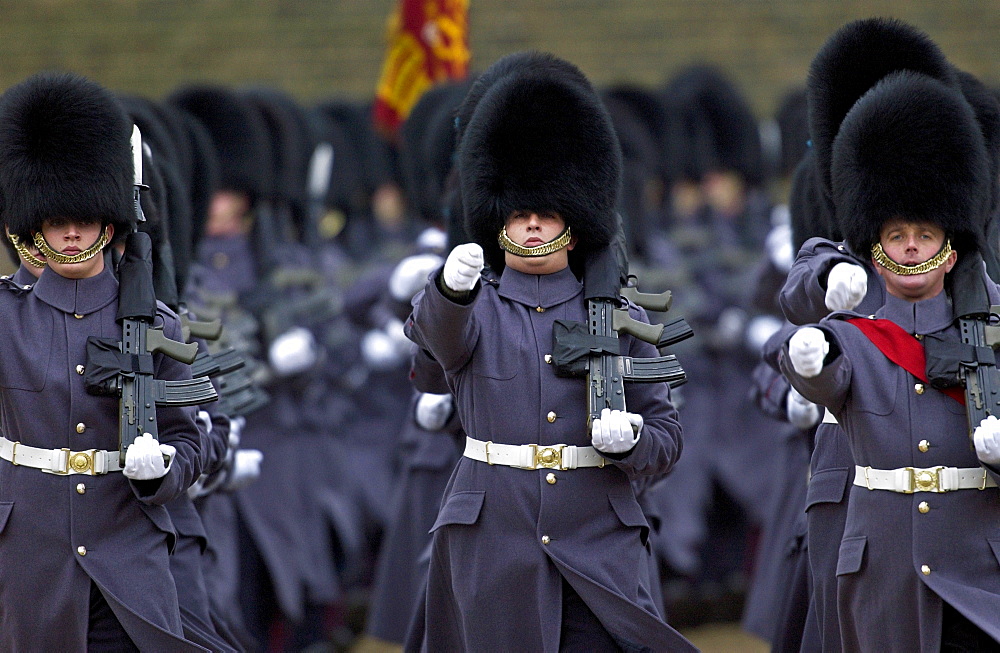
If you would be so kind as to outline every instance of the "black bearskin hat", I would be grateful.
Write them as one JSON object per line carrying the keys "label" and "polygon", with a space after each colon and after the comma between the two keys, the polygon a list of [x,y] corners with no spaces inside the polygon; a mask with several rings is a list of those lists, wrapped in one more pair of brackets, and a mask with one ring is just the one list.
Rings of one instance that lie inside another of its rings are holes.
{"label": "black bearskin hat", "polygon": [[961,253],[979,250],[991,202],[992,179],[984,139],[973,111],[961,93],[932,78],[915,72],[903,71],[887,76],[861,97],[845,117],[833,145],[831,164],[833,199],[840,227],[853,251],[864,256],[879,238],[881,228],[887,220],[899,217],[907,220],[931,222],[941,227],[952,240],[952,247]]}
{"label": "black bearskin hat", "polygon": [[32,232],[39,231],[44,220],[55,216],[84,221],[97,221],[114,225],[116,239],[132,231],[135,221],[133,194],[134,173],[131,146],[132,123],[113,94],[96,83],[71,73],[40,73],[10,88],[0,98],[0,193],[4,198],[4,220],[11,232],[30,242]]}
{"label": "black bearskin hat", "polygon": [[831,36],[813,59],[808,75],[809,130],[824,191],[830,194],[832,146],[842,122],[854,103],[882,78],[895,71],[908,70],[924,74],[953,87],[957,85],[954,69],[936,44],[922,31],[895,19],[871,18],[848,23]]}
{"label": "black bearskin hat", "polygon": [[271,150],[267,128],[259,112],[235,92],[225,87],[213,85],[194,85],[177,90],[166,99],[168,103],[187,112],[198,120],[208,130],[220,165],[219,188],[247,193],[252,203],[270,195],[274,182],[271,172]]}
{"label": "black bearskin hat", "polygon": [[789,210],[793,249],[797,252],[807,240],[814,237],[820,237],[832,241],[841,241],[842,237],[835,220],[834,208],[831,201],[823,191],[818,178],[818,171],[813,158],[815,154],[814,150],[808,149],[793,171],[789,196]]}
{"label": "black bearskin hat", "polygon": [[809,146],[808,110],[805,87],[790,89],[784,96],[776,112],[775,118],[780,136],[780,153],[777,167],[779,176],[788,177],[793,174],[802,158],[806,156]]}
{"label": "black bearskin hat", "polygon": [[[467,230],[471,238],[484,248],[486,261],[498,274],[504,267],[504,256],[496,239],[511,212],[526,209],[557,212],[579,240],[571,256],[584,257],[588,251],[610,244],[616,230],[615,210],[621,183],[622,160],[619,145],[609,117],[595,91],[581,71],[572,64],[544,53],[520,53],[500,59],[474,85],[469,94],[482,91],[464,126],[459,147],[459,173]],[[460,122],[467,106],[468,99],[460,112]]]}

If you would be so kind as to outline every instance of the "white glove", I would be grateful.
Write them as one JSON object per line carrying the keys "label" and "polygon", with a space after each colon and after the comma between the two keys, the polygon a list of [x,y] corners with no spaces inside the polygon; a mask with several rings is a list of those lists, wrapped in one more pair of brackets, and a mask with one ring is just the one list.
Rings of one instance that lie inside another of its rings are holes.
{"label": "white glove", "polygon": [[831,311],[850,310],[856,307],[863,299],[867,292],[867,275],[863,267],[852,263],[842,262],[833,266],[827,277],[827,289],[825,297],[825,305]]}
{"label": "white glove", "polygon": [[422,393],[417,402],[415,409],[415,421],[422,428],[429,431],[437,431],[443,428],[451,414],[453,403],[452,394],[442,394]]}
{"label": "white glove", "polygon": [[[135,480],[151,480],[165,476],[176,452],[173,446],[165,444],[161,444],[149,434],[143,434],[127,447],[125,466],[122,471],[126,477]],[[164,464],[164,456],[168,457],[170,463]]]}
{"label": "white glove", "polygon": [[981,421],[980,425],[974,430],[973,439],[977,455],[980,461],[990,466],[1000,466],[1000,421],[995,416],[991,415]]}
{"label": "white glove", "polygon": [[381,329],[373,329],[369,331],[362,337],[361,348],[363,357],[368,366],[377,371],[386,371],[394,368],[409,360],[414,345],[405,335],[402,321],[393,319]]}
{"label": "white glove", "polygon": [[786,410],[789,422],[798,429],[804,430],[812,427],[820,420],[820,409],[818,405],[809,401],[800,394],[794,387],[790,387],[786,399]]}
{"label": "white glove", "polygon": [[388,285],[390,293],[395,300],[407,302],[419,291],[424,288],[430,274],[441,266],[443,260],[440,256],[433,254],[420,254],[407,257],[397,264],[390,277]]}
{"label": "white glove", "polygon": [[269,348],[268,355],[270,366],[278,376],[288,376],[302,372],[313,366],[319,358],[319,348],[313,335],[308,329],[301,327],[293,327],[273,340]]}
{"label": "white glove", "polygon": [[241,438],[242,430],[247,422],[244,416],[238,416],[229,420],[230,429],[229,434],[229,445],[232,450],[238,448]]}
{"label": "white glove", "polygon": [[632,449],[639,439],[643,425],[642,415],[604,408],[599,419],[594,419],[592,425],[592,444],[598,451],[615,454],[624,453]]}
{"label": "white glove", "polygon": [[471,291],[475,287],[484,266],[484,260],[482,247],[475,243],[466,243],[457,246],[453,249],[446,260],[442,274],[442,279],[446,287],[457,292]]}
{"label": "white glove", "polygon": [[824,360],[829,351],[829,345],[822,330],[814,327],[805,327],[797,330],[789,340],[789,358],[795,372],[804,378],[813,378],[821,372]]}
{"label": "white glove", "polygon": [[765,240],[765,246],[771,261],[778,270],[787,273],[790,269],[793,263],[796,254],[793,248],[791,227],[787,224],[778,224],[771,229]]}
{"label": "white glove", "polygon": [[213,425],[211,416],[206,410],[199,410],[196,416],[196,420],[198,424],[203,430],[206,435],[211,434],[213,429]]}
{"label": "white glove", "polygon": [[260,475],[260,467],[263,456],[261,451],[254,449],[241,449],[236,451],[232,469],[226,484],[225,490],[230,491],[234,491],[246,486],[257,479]]}
{"label": "white glove", "polygon": [[746,327],[745,337],[747,345],[752,351],[759,352],[770,337],[780,329],[785,324],[782,320],[774,316],[765,314],[752,317]]}

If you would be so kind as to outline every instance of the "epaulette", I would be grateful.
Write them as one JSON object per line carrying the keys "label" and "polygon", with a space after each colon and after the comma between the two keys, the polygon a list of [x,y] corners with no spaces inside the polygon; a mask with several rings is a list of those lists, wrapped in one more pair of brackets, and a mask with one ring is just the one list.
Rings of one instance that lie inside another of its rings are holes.
{"label": "epaulette", "polygon": [[18,283],[9,275],[0,276],[0,289],[11,291],[18,295],[24,294],[30,292],[33,287],[33,284],[27,284],[23,285]]}

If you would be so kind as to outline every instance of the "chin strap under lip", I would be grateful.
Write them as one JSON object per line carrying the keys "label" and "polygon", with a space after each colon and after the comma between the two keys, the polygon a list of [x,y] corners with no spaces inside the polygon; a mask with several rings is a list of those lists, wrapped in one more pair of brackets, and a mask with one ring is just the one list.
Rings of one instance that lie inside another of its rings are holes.
{"label": "chin strap under lip", "polygon": [[871,252],[875,261],[884,268],[900,276],[909,276],[927,273],[943,265],[953,251],[949,239],[935,256],[922,263],[913,265],[902,265],[892,260],[884,251],[880,243],[876,242],[872,247]]}
{"label": "chin strap under lip", "polygon": [[506,233],[506,227],[502,228],[498,236],[498,241],[501,248],[506,251],[520,257],[536,257],[545,256],[566,247],[570,242],[572,237],[570,228],[567,226],[561,234],[552,240],[546,243],[532,247],[528,247],[520,245],[511,240]]}
{"label": "chin strap under lip", "polygon": [[73,264],[83,262],[92,258],[101,252],[110,240],[108,228],[106,225],[96,242],[85,250],[75,255],[69,256],[56,251],[47,243],[41,232],[35,232],[33,236],[33,240],[39,251],[49,260],[62,264]]}

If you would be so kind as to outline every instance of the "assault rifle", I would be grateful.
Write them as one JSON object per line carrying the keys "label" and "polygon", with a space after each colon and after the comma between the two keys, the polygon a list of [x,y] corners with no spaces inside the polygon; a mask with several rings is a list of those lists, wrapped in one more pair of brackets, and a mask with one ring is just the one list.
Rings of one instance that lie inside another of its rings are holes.
{"label": "assault rifle", "polygon": [[217,395],[209,380],[205,377],[182,380],[159,380],[153,378],[153,353],[160,352],[182,362],[190,364],[197,354],[197,346],[168,339],[159,328],[151,327],[157,311],[152,281],[151,241],[146,233],[134,232],[127,236],[124,255],[119,266],[119,304],[117,320],[122,325],[122,338],[120,342],[107,338],[89,337],[87,343],[86,388],[90,394],[119,396],[120,464],[124,466],[126,449],[139,435],[148,434],[157,439],[156,405],[183,406],[199,405],[217,399]]}
{"label": "assault rifle", "polygon": [[[661,324],[653,325],[640,322],[630,317],[626,308],[621,308],[622,284],[621,265],[610,246],[589,255],[584,274],[584,294],[587,304],[588,324],[557,320],[554,325],[553,363],[559,376],[575,376],[586,375],[588,391],[588,431],[594,419],[599,419],[603,409],[626,410],[624,382],[666,382],[675,388],[686,381],[685,373],[674,354],[649,358],[636,358],[621,355],[618,333],[624,333],[663,348],[694,334],[683,320],[674,320],[668,330]],[[666,310],[669,306],[669,293],[648,295],[627,289],[624,294],[647,302],[651,310]]]}

